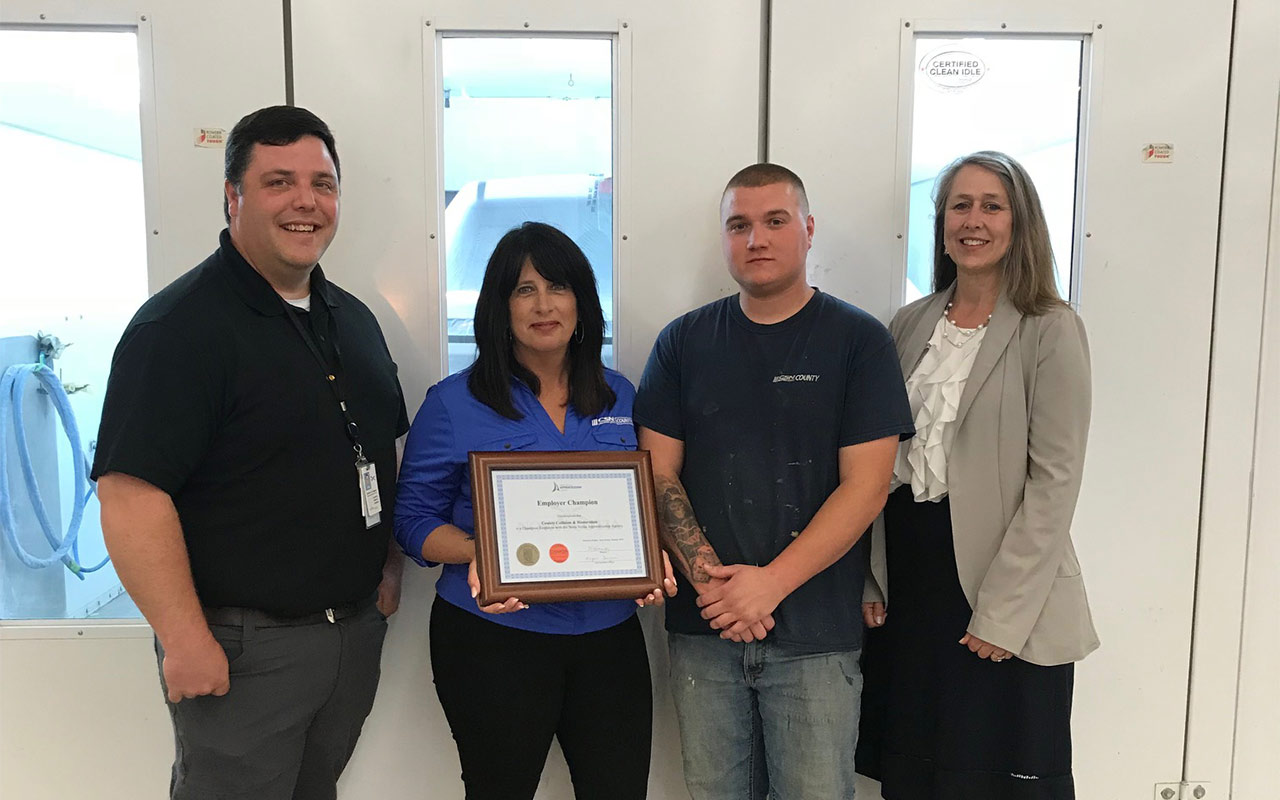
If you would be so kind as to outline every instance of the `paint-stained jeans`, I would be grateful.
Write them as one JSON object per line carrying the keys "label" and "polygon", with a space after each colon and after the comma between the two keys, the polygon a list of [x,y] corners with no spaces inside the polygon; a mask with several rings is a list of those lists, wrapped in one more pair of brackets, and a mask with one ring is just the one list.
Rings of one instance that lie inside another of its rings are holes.
{"label": "paint-stained jeans", "polygon": [[694,800],[845,800],[854,796],[854,763],[862,683],[857,650],[812,654],[796,653],[768,639],[750,643],[733,643],[713,635],[694,636],[669,634],[671,681],[680,726],[686,783]]}

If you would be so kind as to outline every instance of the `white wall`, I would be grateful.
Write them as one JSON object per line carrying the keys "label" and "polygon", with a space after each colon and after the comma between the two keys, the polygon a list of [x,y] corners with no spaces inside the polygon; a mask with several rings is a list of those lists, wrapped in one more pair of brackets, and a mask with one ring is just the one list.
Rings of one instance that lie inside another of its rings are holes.
{"label": "white wall", "polygon": [[[1261,377],[1257,399],[1258,426],[1254,440],[1255,452],[1253,482],[1247,506],[1250,513],[1250,531],[1244,605],[1244,634],[1240,654],[1240,681],[1237,702],[1228,707],[1237,714],[1234,726],[1235,749],[1231,773],[1231,796],[1239,800],[1265,800],[1276,796],[1276,756],[1280,735],[1280,617],[1276,613],[1276,598],[1280,596],[1280,482],[1280,390],[1280,180],[1276,180],[1271,200],[1270,247],[1266,282]],[[1276,163],[1280,163],[1280,145],[1275,150]]]}
{"label": "white wall", "polygon": [[[1276,180],[1277,118],[1280,109],[1280,7],[1273,0],[1240,0],[1235,6],[1232,77],[1228,110],[1209,396],[1200,523],[1187,739],[1184,778],[1211,791],[1210,799],[1225,797],[1230,786],[1241,800],[1276,796],[1270,769],[1280,737],[1280,696],[1275,691],[1280,655],[1275,648],[1280,629],[1271,610],[1280,584],[1280,558],[1276,550],[1280,521],[1276,511],[1278,476],[1273,468],[1280,446],[1280,432],[1275,428],[1277,333],[1275,302],[1278,237],[1274,225]],[[1272,266],[1268,277],[1268,247]]]}
{"label": "white wall", "polygon": [[[1275,601],[1280,593],[1280,435],[1280,275],[1280,84],[1280,5],[1264,0],[1241,0],[1236,53],[1250,68],[1242,78],[1252,90],[1239,106],[1255,136],[1246,139],[1249,166],[1239,169],[1253,178],[1245,183],[1253,206],[1242,211],[1241,239],[1250,245],[1242,289],[1249,292],[1218,316],[1225,327],[1240,315],[1258,323],[1239,332],[1243,351],[1257,360],[1236,365],[1245,377],[1256,369],[1256,384],[1238,379],[1237,422],[1254,420],[1253,436],[1232,451],[1239,459],[1229,467],[1210,463],[1210,476],[1227,475],[1231,481],[1230,510],[1222,509],[1225,520],[1237,531],[1243,522],[1248,538],[1233,537],[1235,545],[1247,544],[1244,581],[1227,581],[1236,602],[1243,587],[1243,635],[1234,653],[1231,639],[1220,642],[1227,655],[1205,656],[1204,663],[1238,657],[1239,681],[1235,698],[1216,697],[1219,703],[1204,714],[1213,724],[1193,724],[1193,731],[1231,729],[1222,733],[1217,747],[1190,740],[1187,777],[1200,780],[1199,751],[1212,753],[1210,778],[1219,786],[1229,778],[1230,796],[1240,800],[1266,800],[1277,795],[1275,764],[1280,730],[1280,621]],[[1206,650],[1218,645],[1217,625],[1236,623],[1237,604],[1223,609],[1222,619],[1212,613],[1212,601],[1197,629],[1197,644],[1205,630]],[[1249,430],[1226,417],[1234,442]],[[1196,669],[1195,684],[1216,677],[1212,671]],[[1241,562],[1234,547],[1226,562],[1235,568]],[[1235,751],[1226,753],[1222,739],[1231,739]],[[1215,543],[1203,540],[1206,557]],[[1229,174],[1228,193],[1236,176]],[[1229,757],[1229,770],[1219,766]]]}
{"label": "white wall", "polygon": [[[1280,404],[1280,195],[1272,178],[1276,157],[1276,9],[1273,0],[1237,0],[1235,79],[1223,201],[1222,246],[1215,278],[1216,206],[1202,197],[1168,214],[1169,235],[1123,244],[1130,214],[1179,189],[1188,171],[1213,175],[1222,133],[1205,124],[1177,140],[1189,160],[1156,181],[1130,163],[1129,139],[1104,125],[1097,169],[1115,174],[1110,192],[1095,200],[1095,270],[1110,277],[1086,294],[1086,303],[1117,310],[1136,299],[1185,321],[1183,369],[1208,375],[1209,312],[1217,288],[1212,394],[1178,391],[1175,379],[1146,380],[1125,372],[1123,342],[1144,341],[1149,331],[1134,318],[1088,316],[1099,373],[1100,434],[1131,446],[1149,418],[1208,427],[1208,445],[1176,446],[1178,464],[1205,449],[1204,521],[1197,531],[1199,469],[1141,509],[1096,503],[1082,516],[1095,529],[1112,519],[1116,542],[1092,544],[1090,589],[1103,621],[1104,649],[1081,669],[1081,713],[1089,725],[1077,764],[1089,798],[1146,799],[1153,781],[1180,779],[1182,726],[1190,702],[1186,776],[1212,780],[1210,799],[1264,800],[1277,794],[1270,774],[1280,740],[1280,637],[1274,607],[1280,580],[1280,434],[1274,411]],[[610,0],[585,13],[627,23],[631,43],[630,154],[619,180],[619,355],[624,372],[636,379],[655,333],[676,314],[732,290],[718,254],[716,204],[723,181],[757,153],[760,8],[740,0],[635,4]],[[439,282],[431,268],[437,180],[424,143],[422,20],[521,24],[501,1],[442,0],[427,7],[405,0],[358,6],[334,0],[293,1],[296,97],[334,125],[345,167],[343,226],[325,261],[328,273],[375,309],[398,360],[411,410],[441,373]],[[160,798],[173,749],[147,631],[143,626],[0,626],[0,799]],[[221,225],[221,151],[192,148],[192,128],[231,125],[247,110],[284,100],[280,6],[237,0],[207,8],[174,0],[97,2],[4,0],[0,22],[130,22],[147,13],[155,75],[154,110],[144,141],[158,167],[148,179],[150,288],[159,289],[208,254]],[[849,127],[833,125],[825,115],[886,62],[896,72],[897,27],[915,0],[891,8],[858,6],[822,22],[798,5],[775,1],[774,31],[796,35],[818,60],[793,81],[775,49],[771,133],[809,139],[829,130],[844,139],[815,147],[807,178],[819,223],[818,280],[885,317],[891,306],[886,270],[897,244],[884,197],[859,196],[842,212],[849,174],[880,175],[896,145],[893,115],[868,114]],[[425,630],[433,573],[411,568],[402,612],[393,619],[386,649],[382,691],[341,789],[341,797],[461,796],[456,755],[431,685]],[[1150,120],[1141,135],[1156,140],[1207,109],[1188,97],[1225,99],[1229,17],[1222,2],[1207,5],[1194,25],[1173,13],[1150,29],[1133,8],[1100,10],[1107,27],[1107,75],[1132,75],[1163,61],[1148,97],[1128,103],[1108,77],[1109,103]],[[658,614],[643,618],[658,690],[652,798],[684,798]],[[1125,490],[1140,473],[1094,450],[1088,488],[1095,498]],[[536,26],[572,29],[585,12],[571,0],[540,0],[527,14]],[[1132,632],[1168,619],[1184,620],[1169,642],[1121,659]],[[567,771],[558,755],[549,764],[540,798],[569,798]],[[1151,393],[1164,404],[1153,413],[1103,410],[1118,398]],[[1153,527],[1170,531],[1178,546],[1144,552],[1130,532]],[[1149,42],[1195,27],[1195,53],[1173,43],[1152,54]],[[853,48],[853,33],[877,29],[894,43]],[[896,83],[858,89],[892,106]],[[870,291],[853,282],[853,269],[885,282]],[[1195,263],[1194,274],[1169,276],[1169,261]],[[1151,597],[1170,581],[1177,596],[1169,605]],[[1201,592],[1191,650],[1192,589]],[[847,50],[853,68],[834,68],[830,59]],[[1007,4],[1010,15],[1028,17],[1025,4]],[[1234,345],[1253,341],[1253,362]],[[1184,699],[1166,706],[1181,680]],[[973,14],[967,5],[955,4],[954,17]],[[1188,657],[1195,671],[1187,701]],[[798,103],[798,85],[815,93]]]}

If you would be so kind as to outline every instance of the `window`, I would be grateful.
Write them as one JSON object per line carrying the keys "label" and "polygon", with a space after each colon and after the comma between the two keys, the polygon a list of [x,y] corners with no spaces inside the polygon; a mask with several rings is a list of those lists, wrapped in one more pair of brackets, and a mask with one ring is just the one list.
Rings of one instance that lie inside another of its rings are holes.
{"label": "window", "polygon": [[440,39],[445,219],[445,276],[449,374],[467,367],[475,358],[473,319],[475,304],[489,257],[502,234],[526,221],[542,221],[563,230],[583,249],[595,272],[606,323],[604,363],[612,365],[613,283],[613,78],[614,42],[611,38],[476,36],[444,36]]}
{"label": "window", "polygon": [[[29,378],[20,399],[29,464],[56,540],[61,542],[78,502],[83,502],[86,486],[75,486],[76,459],[92,457],[111,355],[126,324],[148,293],[139,106],[140,84],[137,33],[129,31],[0,29],[0,237],[0,372],[14,365],[39,362],[38,333],[57,337],[67,348],[55,359],[45,356],[67,392],[80,431],[82,455],[69,448],[50,395]],[[13,546],[14,541],[33,558],[48,559],[54,551],[39,523],[36,504],[27,491],[13,425],[0,428],[8,468],[0,476],[0,529],[14,519],[14,529],[0,531],[0,619],[138,618],[105,554],[95,498],[83,510],[73,568],[60,562],[38,569],[28,565]],[[11,397],[0,398],[0,412]]]}
{"label": "window", "polygon": [[931,291],[934,216],[933,195],[937,175],[954,159],[978,150],[999,150],[1010,154],[1028,170],[1044,206],[1056,263],[1059,293],[1065,298],[1070,296],[1072,271],[1085,36],[1061,37],[998,36],[965,38],[919,35],[914,38],[915,49],[906,282],[907,303]]}

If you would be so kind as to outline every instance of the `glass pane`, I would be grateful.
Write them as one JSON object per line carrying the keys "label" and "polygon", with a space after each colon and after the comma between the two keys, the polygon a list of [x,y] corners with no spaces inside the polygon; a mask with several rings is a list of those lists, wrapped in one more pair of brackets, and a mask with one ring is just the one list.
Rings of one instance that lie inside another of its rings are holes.
{"label": "glass pane", "polygon": [[[0,476],[0,609],[0,619],[41,619],[139,616],[105,556],[96,498],[84,499],[88,486],[75,486],[76,458],[92,459],[111,354],[126,324],[148,293],[139,111],[138,39],[130,32],[0,30],[0,223],[0,374],[15,365],[40,362],[36,334],[55,335],[68,349],[49,363],[69,394],[69,406],[79,427],[81,455],[69,446],[51,395],[30,378],[19,397],[0,396],[0,422],[20,404],[28,458],[19,459],[16,426],[0,426],[6,468]],[[55,542],[63,542],[77,503],[85,503],[75,551],[46,567],[31,567],[19,554],[14,542],[36,560],[51,558],[54,550],[38,520],[37,504],[26,488],[24,461],[35,481]]]}
{"label": "glass pane", "polygon": [[915,74],[906,297],[907,303],[931,291],[934,216],[932,199],[936,175],[956,158],[978,150],[1000,150],[1024,164],[1036,186],[1046,215],[1055,257],[1059,292],[1068,298],[1071,276],[1083,43],[1081,38],[1032,38],[1000,37],[960,39],[920,36],[915,39]]}
{"label": "glass pane", "polygon": [[526,221],[543,221],[565,231],[583,250],[596,273],[606,324],[604,363],[612,365],[613,274],[612,85],[612,40],[573,38],[447,37],[442,40],[443,88],[443,150],[445,193],[445,262],[449,374],[467,367],[475,358],[473,327],[474,306],[488,259],[502,234]]}

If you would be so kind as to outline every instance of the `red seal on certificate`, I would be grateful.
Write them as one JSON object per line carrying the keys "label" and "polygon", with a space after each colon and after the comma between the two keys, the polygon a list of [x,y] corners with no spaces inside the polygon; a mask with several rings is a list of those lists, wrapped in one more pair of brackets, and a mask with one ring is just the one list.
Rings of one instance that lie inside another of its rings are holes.
{"label": "red seal on certificate", "polygon": [[558,543],[552,545],[549,550],[549,556],[555,563],[563,563],[569,558],[569,552],[567,547],[563,544]]}

